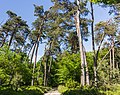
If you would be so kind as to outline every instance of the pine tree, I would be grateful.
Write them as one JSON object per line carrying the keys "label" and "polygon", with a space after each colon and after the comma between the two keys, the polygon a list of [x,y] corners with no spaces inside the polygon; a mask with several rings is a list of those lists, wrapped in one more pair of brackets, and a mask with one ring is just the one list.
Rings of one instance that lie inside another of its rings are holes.
{"label": "pine tree", "polygon": [[7,11],[7,13],[9,17],[9,19],[5,22],[6,23],[2,25],[1,30],[3,34],[4,37],[3,38],[1,46],[3,46],[5,42],[7,42],[9,40],[8,44],[10,48],[11,44],[13,49],[14,50],[21,49],[24,45],[26,41],[28,35],[30,31],[29,32],[29,28],[27,24],[26,25],[26,21],[22,20],[20,16],[16,16],[18,15],[16,14],[11,11]]}
{"label": "pine tree", "polygon": [[[40,6],[34,5],[35,9],[34,14],[37,18],[33,23],[33,29],[30,35],[30,39],[33,45],[31,46],[33,46],[33,50],[31,58],[31,63],[32,61],[32,59],[35,52],[35,58],[33,68],[33,75],[35,73],[35,69],[37,61],[37,57],[39,45],[39,43],[42,43],[42,41],[45,37],[45,32],[46,32],[45,28],[46,30],[45,22],[47,18],[47,12],[44,11],[43,6]],[[34,85],[34,75],[32,79],[31,85]]]}
{"label": "pine tree", "polygon": [[[53,0],[54,4],[54,6],[50,8],[55,12],[52,14],[56,14],[56,16],[52,16],[56,23],[54,26],[54,28],[57,24],[58,26],[59,27],[57,28],[62,29],[63,33],[62,31],[62,35],[61,33],[63,39],[61,40],[64,40],[65,45],[65,49],[69,49],[68,50],[70,49],[66,47],[66,46],[70,45],[68,43],[66,44],[65,42],[70,42],[71,37],[70,39],[68,39],[70,36],[71,33],[72,35],[73,31],[76,35],[76,38],[73,38],[72,40],[73,40],[77,41],[74,43],[76,43],[75,45],[79,48],[81,52],[81,59],[84,59],[81,62],[82,68],[84,79],[81,79],[81,81],[84,81],[84,82],[80,84],[84,85],[85,83],[85,72],[84,73],[85,66],[84,62],[85,62],[84,58],[82,56],[84,56],[83,52],[82,54],[83,50],[83,42],[82,42],[84,38],[84,34],[83,36],[84,33],[86,36],[87,32],[87,27],[88,29],[87,25],[88,21],[87,19],[83,17],[79,18],[79,16],[84,16],[82,15],[86,16],[88,12],[86,8],[85,9],[86,3],[87,2],[82,2],[78,5],[77,6],[76,2],[71,2],[68,0],[64,0],[60,1],[56,0]],[[76,46],[72,46],[71,50],[74,47]],[[81,13],[79,14],[75,13],[77,12]],[[77,46],[78,44],[79,42],[79,47]],[[77,40],[75,39],[77,38],[78,39],[80,40]],[[57,15],[57,19],[56,17]],[[77,20],[77,24],[76,22]],[[75,29],[76,27],[76,31]],[[77,25],[78,24],[80,25]]]}

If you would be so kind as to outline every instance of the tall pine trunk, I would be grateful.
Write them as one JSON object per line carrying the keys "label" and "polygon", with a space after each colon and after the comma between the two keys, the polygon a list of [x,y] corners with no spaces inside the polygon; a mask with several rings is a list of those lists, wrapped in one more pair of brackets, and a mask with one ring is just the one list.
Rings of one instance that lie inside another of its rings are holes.
{"label": "tall pine trunk", "polygon": [[94,3],[90,2],[91,12],[92,21],[91,26],[92,40],[92,49],[94,54],[93,55],[94,69],[94,83],[96,87],[97,85],[97,57],[95,56],[97,56],[95,52],[95,48],[94,35],[94,17],[93,4]]}
{"label": "tall pine trunk", "polygon": [[82,1],[77,0],[77,5],[78,7],[75,18],[76,24],[76,28],[77,34],[79,41],[80,57],[81,59],[81,85],[84,86],[85,84],[85,67],[84,69],[85,64],[84,61],[85,63],[84,59],[83,46],[82,38],[82,34],[80,33],[82,33],[80,27],[80,13],[79,8],[80,10],[79,6],[80,8],[80,2]]}
{"label": "tall pine trunk", "polygon": [[31,84],[33,87],[34,83],[34,76],[36,64],[37,60],[37,56],[39,44],[40,37],[38,37],[36,45],[35,58],[35,59],[33,67],[33,74]]}

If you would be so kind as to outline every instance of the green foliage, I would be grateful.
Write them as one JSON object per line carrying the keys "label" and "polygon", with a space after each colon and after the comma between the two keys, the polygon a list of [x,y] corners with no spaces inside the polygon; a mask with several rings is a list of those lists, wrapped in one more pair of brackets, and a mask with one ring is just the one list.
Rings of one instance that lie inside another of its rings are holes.
{"label": "green foliage", "polygon": [[59,66],[57,75],[59,78],[58,77],[59,83],[63,83],[63,84],[67,82],[67,80],[68,82],[70,78],[71,79],[75,81],[79,82],[80,74],[80,61],[79,54],[70,54],[67,52],[65,53],[63,53],[62,57],[58,62],[58,64]]}
{"label": "green foliage", "polygon": [[27,64],[24,63],[24,60],[21,60],[22,56],[21,55],[11,51],[12,50],[7,49],[9,48],[5,46],[1,48],[0,49],[0,75],[1,85],[7,85],[11,86],[14,90],[16,90],[22,85],[26,84],[26,85],[30,83],[31,77],[31,73],[30,69]]}
{"label": "green foliage", "polygon": [[93,65],[93,52],[87,52],[86,55],[88,66],[89,73],[90,83],[91,85],[93,82],[94,78],[93,74],[94,76]]}
{"label": "green foliage", "polygon": [[[81,75],[80,68],[80,63],[81,65],[80,61],[81,63],[80,59],[80,55],[78,54],[72,54],[68,52],[64,52],[61,56],[58,57],[58,60],[56,64],[58,65],[56,74],[55,74],[58,78],[55,79],[59,81],[58,82],[59,84],[63,84],[68,87],[71,88],[73,88],[79,85],[80,81],[80,73]],[[93,63],[92,65],[93,61],[92,54],[93,53],[89,52],[85,55],[87,55],[87,60],[89,72],[91,83],[93,79]]]}
{"label": "green foliage", "polygon": [[109,85],[106,90],[105,92],[105,90],[101,90],[102,93],[103,91],[105,95],[120,95],[120,85],[114,84],[113,85]]}
{"label": "green foliage", "polygon": [[54,87],[58,86],[59,84],[58,80],[58,76],[56,75],[58,67],[58,63],[57,65],[55,61],[52,61],[51,71],[48,79],[48,85]]}
{"label": "green foliage", "polygon": [[65,84],[66,87],[71,88],[75,88],[80,85],[80,84],[72,79],[68,79]]}
{"label": "green foliage", "polygon": [[109,42],[112,38],[113,37],[117,34],[117,27],[115,23],[108,21],[104,22],[102,21],[98,23],[95,25],[95,41],[97,45],[100,45],[101,41],[103,42],[105,39],[106,38]]}
{"label": "green foliage", "polygon": [[[120,76],[119,78],[120,74],[120,70],[117,68],[112,68],[110,65],[110,58],[109,60],[110,57],[108,51],[108,48],[104,48],[106,49],[102,49],[100,52],[99,56],[98,69],[98,85],[102,87],[102,89],[105,89],[103,90],[108,89],[109,89],[109,86],[117,83],[118,85],[120,83],[119,79],[120,81]],[[116,58],[115,63],[118,64],[116,63],[120,61],[117,61],[117,58]],[[105,55],[107,56],[104,58],[104,61],[103,59],[104,55]],[[115,56],[117,56],[117,53],[115,53]],[[105,54],[107,54],[108,52],[108,55]],[[101,61],[102,59],[102,63]]]}
{"label": "green foliage", "polygon": [[[29,91],[36,90],[38,92],[39,92],[43,93],[42,89],[38,87],[32,86],[30,86],[25,89]],[[31,95],[36,95],[34,93]]]}
{"label": "green foliage", "polygon": [[23,20],[22,19],[22,18],[13,12],[9,10],[10,11],[5,12],[7,13],[9,17],[8,19],[1,27],[2,41],[1,39],[0,44],[1,48],[9,39],[9,46],[13,45],[12,46],[11,49],[12,47],[12,49],[17,51],[18,52],[22,51],[21,48],[21,46],[24,47],[26,42],[27,41],[25,41],[27,37],[30,32],[28,25],[26,24],[27,22]]}
{"label": "green foliage", "polygon": [[110,4],[110,5],[113,4],[120,3],[120,1],[118,0],[89,0],[95,3],[99,3]]}
{"label": "green foliage", "polygon": [[67,91],[68,89],[69,88],[62,85],[59,85],[58,87],[58,91],[61,93],[63,93]]}
{"label": "green foliage", "polygon": [[102,63],[101,64],[98,71],[99,77],[99,85],[101,85],[104,89],[109,88],[107,86],[117,83],[119,84],[120,83],[119,79],[120,81],[120,76],[119,78],[120,74],[119,73],[120,71],[117,69],[116,68],[112,69],[111,68],[107,62],[108,61],[105,61]]}
{"label": "green foliage", "polygon": [[7,79],[10,77],[5,73],[4,69],[0,68],[0,77],[1,83],[0,84],[6,83],[4,82],[8,80]]}
{"label": "green foliage", "polygon": [[36,64],[36,66],[35,73],[33,75],[35,80],[34,81],[34,85],[37,85],[35,86],[39,85],[39,86],[43,85],[43,76],[44,74],[42,70],[43,69],[41,65],[43,64],[39,62]]}
{"label": "green foliage", "polygon": [[106,95],[104,93],[99,91],[98,89],[91,87],[79,87],[75,88],[69,89],[65,92],[63,92],[63,95]]}
{"label": "green foliage", "polygon": [[43,95],[43,94],[45,90],[45,89],[41,87],[40,87],[31,86],[27,87],[23,89],[16,91],[12,89],[8,88],[4,89],[3,90],[1,86],[0,90],[1,88],[0,92],[0,95]]}

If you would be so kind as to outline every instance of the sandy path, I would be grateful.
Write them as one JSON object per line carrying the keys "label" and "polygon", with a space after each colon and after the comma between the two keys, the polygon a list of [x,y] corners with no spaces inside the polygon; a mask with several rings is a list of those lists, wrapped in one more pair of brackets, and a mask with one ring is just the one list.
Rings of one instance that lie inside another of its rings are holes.
{"label": "sandy path", "polygon": [[62,94],[57,91],[59,90],[53,90],[49,91],[50,92],[43,94],[46,95],[60,95]]}

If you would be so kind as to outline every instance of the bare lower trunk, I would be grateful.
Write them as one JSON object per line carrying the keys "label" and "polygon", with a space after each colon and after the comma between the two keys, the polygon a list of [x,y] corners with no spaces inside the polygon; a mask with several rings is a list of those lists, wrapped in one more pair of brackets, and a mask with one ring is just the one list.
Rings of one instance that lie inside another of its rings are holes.
{"label": "bare lower trunk", "polygon": [[94,17],[93,4],[94,3],[90,2],[91,12],[92,21],[91,25],[92,39],[92,49],[94,53],[93,55],[94,69],[94,83],[96,87],[97,85],[97,56],[95,52],[95,48],[94,35]]}
{"label": "bare lower trunk", "polygon": [[44,86],[48,85],[47,84],[47,59],[46,54],[47,50],[46,49],[46,45],[45,47],[45,54],[43,58],[44,59],[43,63],[44,61]]}
{"label": "bare lower trunk", "polygon": [[35,59],[33,67],[33,74],[31,84],[32,87],[34,84],[34,76],[36,64],[37,60],[37,56],[39,44],[40,37],[38,37],[38,40],[36,44],[36,50],[35,55]]}
{"label": "bare lower trunk", "polygon": [[50,78],[51,68],[52,64],[53,60],[52,62],[53,58],[52,56],[50,59],[50,63],[49,64],[47,77],[47,82],[48,82]]}
{"label": "bare lower trunk", "polygon": [[[76,24],[76,28],[77,34],[79,41],[80,54],[81,62],[81,85],[84,86],[85,84],[85,67],[84,69],[85,64],[84,61],[85,63],[84,59],[83,46],[82,38],[82,34],[80,33],[82,33],[80,27],[80,13],[79,8],[78,8],[75,18]],[[79,5],[81,1],[77,0],[77,4],[79,7]]]}
{"label": "bare lower trunk", "polygon": [[96,67],[98,66],[94,65],[94,84],[97,88],[97,68]]}
{"label": "bare lower trunk", "polygon": [[49,75],[51,71],[52,62],[53,58],[51,56],[49,68],[48,71]]}
{"label": "bare lower trunk", "polygon": [[88,66],[86,58],[86,52],[84,47],[84,57],[86,70],[86,84],[89,85],[90,85],[89,77],[89,73]]}
{"label": "bare lower trunk", "polygon": [[53,59],[52,55],[50,58],[51,52],[50,51],[52,48],[53,42],[50,42],[49,53],[50,62],[48,72],[48,74],[50,74],[52,63]]}
{"label": "bare lower trunk", "polygon": [[44,65],[44,86],[47,86],[47,62],[45,62]]}

